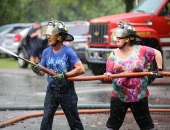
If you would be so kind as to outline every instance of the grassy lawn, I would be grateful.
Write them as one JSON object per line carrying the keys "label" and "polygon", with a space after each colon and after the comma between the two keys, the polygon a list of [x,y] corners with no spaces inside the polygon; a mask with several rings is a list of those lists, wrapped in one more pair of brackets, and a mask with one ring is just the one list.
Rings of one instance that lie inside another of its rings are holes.
{"label": "grassy lawn", "polygon": [[0,68],[19,68],[19,66],[16,59],[12,58],[0,58]]}

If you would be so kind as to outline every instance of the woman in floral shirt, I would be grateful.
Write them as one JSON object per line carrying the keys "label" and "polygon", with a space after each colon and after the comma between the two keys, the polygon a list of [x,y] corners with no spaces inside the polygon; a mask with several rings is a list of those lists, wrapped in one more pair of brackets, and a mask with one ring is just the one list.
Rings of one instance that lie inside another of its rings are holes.
{"label": "woman in floral shirt", "polygon": [[119,130],[123,122],[128,108],[130,108],[134,116],[137,123],[141,130],[152,130],[154,127],[150,114],[148,104],[148,100],[149,92],[147,88],[148,84],[148,80],[147,76],[142,77],[124,78],[116,78],[112,79],[111,74],[129,73],[138,72],[143,72],[147,71],[147,64],[155,60],[157,64],[158,70],[156,70],[157,77],[163,77],[162,72],[162,56],[160,51],[150,47],[138,45],[136,41],[141,41],[141,38],[137,35],[134,27],[130,24],[122,21],[118,23],[118,28],[113,31],[112,38],[116,40],[117,48],[113,50],[113,51],[108,58],[106,65],[106,71],[104,81],[108,81],[112,80],[112,87],[113,89],[111,94],[111,98],[110,115],[106,125],[108,130]]}

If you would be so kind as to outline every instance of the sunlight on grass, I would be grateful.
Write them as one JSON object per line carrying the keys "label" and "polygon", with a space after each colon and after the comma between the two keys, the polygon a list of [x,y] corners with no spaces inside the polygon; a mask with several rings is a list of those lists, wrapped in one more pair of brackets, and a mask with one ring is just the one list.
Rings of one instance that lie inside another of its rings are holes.
{"label": "sunlight on grass", "polygon": [[[0,57],[0,68],[20,68],[18,64],[16,59],[12,58],[4,58]],[[85,68],[88,68],[87,65],[88,64],[83,64]],[[29,66],[28,64],[28,68],[31,68],[30,64]]]}
{"label": "sunlight on grass", "polygon": [[0,58],[0,68],[19,68],[19,66],[17,62],[18,61],[13,58]]}

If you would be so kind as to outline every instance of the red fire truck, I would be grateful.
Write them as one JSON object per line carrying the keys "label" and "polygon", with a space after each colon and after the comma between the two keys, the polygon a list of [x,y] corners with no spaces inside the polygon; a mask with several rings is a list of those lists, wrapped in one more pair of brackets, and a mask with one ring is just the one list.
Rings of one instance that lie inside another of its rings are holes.
{"label": "red fire truck", "polygon": [[[170,68],[170,0],[143,0],[143,2],[141,3],[130,12],[128,13],[119,14],[106,16],[95,18],[90,20],[90,24],[88,38],[88,42],[85,54],[86,55],[86,59],[94,75],[101,75],[105,72],[106,62],[107,59],[110,53],[116,46],[115,42],[111,40],[111,36],[112,32],[116,27],[118,22],[122,20],[130,22],[135,28],[137,32],[138,35],[143,39],[143,43],[141,44],[152,47],[162,52],[163,58],[163,69],[165,70],[169,70]],[[154,62],[150,64],[148,64],[148,71],[156,70],[157,68],[156,63]],[[149,83],[150,83],[154,80],[153,76],[149,77]]]}

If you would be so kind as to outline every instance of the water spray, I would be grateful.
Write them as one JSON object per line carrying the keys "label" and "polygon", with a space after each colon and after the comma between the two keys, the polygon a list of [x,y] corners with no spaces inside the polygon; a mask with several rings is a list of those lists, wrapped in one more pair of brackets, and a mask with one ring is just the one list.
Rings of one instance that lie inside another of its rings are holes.
{"label": "water spray", "polygon": [[[15,57],[20,59],[32,65],[38,66],[37,65],[37,64],[30,61],[17,55],[14,53],[0,46],[0,49],[10,54]],[[48,74],[52,76],[56,75],[56,73],[51,71],[44,67],[42,67],[42,71],[43,71]]]}

